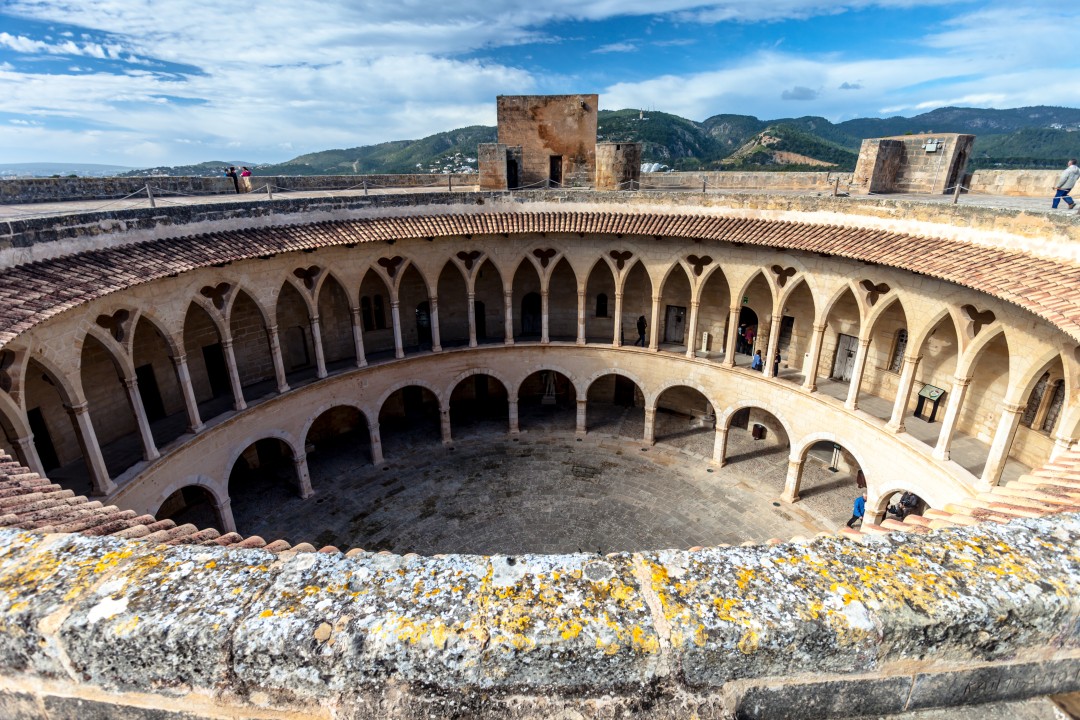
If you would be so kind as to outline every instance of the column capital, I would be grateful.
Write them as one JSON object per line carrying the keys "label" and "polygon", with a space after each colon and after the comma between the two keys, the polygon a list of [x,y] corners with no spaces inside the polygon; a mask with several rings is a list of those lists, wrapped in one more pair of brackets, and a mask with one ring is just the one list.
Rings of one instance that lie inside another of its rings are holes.
{"label": "column capital", "polygon": [[864,349],[868,347],[872,340],[873,339],[869,337],[865,338],[860,337],[858,341],[860,346]]}
{"label": "column capital", "polygon": [[741,311],[741,306],[735,305],[729,307],[729,313],[732,314],[737,314]]}
{"label": "column capital", "polygon": [[170,360],[172,361],[175,366],[183,365],[187,363],[187,357],[185,353],[178,353],[180,354],[170,356]]}
{"label": "column capital", "polygon": [[135,390],[138,386],[138,382],[136,377],[124,377],[122,381],[126,388],[130,390]]}
{"label": "column capital", "polygon": [[903,357],[903,363],[916,364],[920,361],[922,356],[917,354],[915,355],[909,355],[905,354]]}
{"label": "column capital", "polygon": [[310,315],[309,319],[311,324],[316,324],[320,322],[320,317],[318,313],[317,313]]}
{"label": "column capital", "polygon": [[699,308],[700,304],[700,300],[696,299],[692,299],[690,303],[692,309],[694,309]]}
{"label": "column capital", "polygon": [[278,326],[275,324],[267,324],[266,330],[269,335],[278,335]]}
{"label": "column capital", "polygon": [[827,328],[827,322],[822,324],[817,324],[813,325],[813,331],[819,333],[823,333]]}
{"label": "column capital", "polygon": [[390,304],[392,309],[396,309],[400,307],[400,300],[396,299],[391,299]]}
{"label": "column capital", "polygon": [[297,454],[293,456],[292,460],[294,465],[298,466],[302,464],[306,463],[306,453],[300,453],[302,454]]}
{"label": "column capital", "polygon": [[[221,344],[224,350],[228,350],[232,348],[233,344],[231,337],[229,338],[222,338]],[[268,327],[268,333],[271,337],[276,336],[276,326],[274,326],[274,330],[272,332]]]}
{"label": "column capital", "polygon": [[82,415],[88,413],[88,402],[84,401],[79,403],[69,404],[64,405],[65,409],[69,414],[76,415]]}
{"label": "column capital", "polygon": [[1018,414],[1016,415],[1022,414],[1026,408],[1026,403],[1002,403],[1003,412],[1007,413]]}
{"label": "column capital", "polygon": [[971,383],[972,379],[973,378],[969,376],[967,377],[953,376],[953,386],[966,387]]}
{"label": "column capital", "polygon": [[654,295],[653,294],[652,299],[654,303],[658,304],[662,301],[663,297],[662,295]]}
{"label": "column capital", "polygon": [[361,315],[361,308],[358,306],[351,306],[349,309],[351,316],[357,317]]}

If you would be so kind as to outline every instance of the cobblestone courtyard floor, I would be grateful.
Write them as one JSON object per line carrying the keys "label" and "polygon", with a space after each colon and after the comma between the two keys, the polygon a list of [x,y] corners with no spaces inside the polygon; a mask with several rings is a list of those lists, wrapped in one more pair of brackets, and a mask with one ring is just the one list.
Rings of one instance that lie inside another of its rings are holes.
{"label": "cobblestone courtyard floor", "polygon": [[589,434],[579,440],[573,433],[573,411],[522,407],[520,436],[508,436],[504,419],[455,425],[453,449],[439,443],[437,427],[419,427],[384,437],[385,466],[372,467],[366,445],[339,444],[308,453],[314,496],[302,501],[291,486],[288,472],[230,487],[238,532],[274,539],[399,552],[504,554],[621,551],[740,543],[836,530],[850,516],[849,506],[856,492],[853,477],[831,474],[812,457],[805,465],[803,499],[793,506],[778,502],[787,468],[788,447],[768,441],[754,441],[746,430],[730,431],[727,466],[719,469],[707,462],[713,443],[713,427],[695,428],[686,416],[657,414],[657,445],[648,448],[640,441],[644,419],[641,409],[590,405]]}

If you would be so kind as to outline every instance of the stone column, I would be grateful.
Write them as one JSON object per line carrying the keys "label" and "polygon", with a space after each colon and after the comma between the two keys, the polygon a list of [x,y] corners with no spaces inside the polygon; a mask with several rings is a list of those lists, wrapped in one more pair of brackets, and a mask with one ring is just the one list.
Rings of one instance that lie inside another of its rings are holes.
{"label": "stone column", "polygon": [[231,508],[231,498],[219,503],[215,503],[213,506],[219,520],[223,534],[232,532],[236,532],[236,527],[234,517]]}
{"label": "stone column", "polygon": [[182,393],[188,418],[188,432],[198,433],[205,427],[201,420],[185,354],[171,358],[175,367]]}
{"label": "stone column", "polygon": [[443,445],[448,445],[452,444],[452,432],[449,408],[440,408],[440,425],[442,441]]}
{"label": "stone column", "polygon": [[1024,404],[1003,403],[1001,416],[990,447],[987,459],[980,480],[981,484],[985,487],[991,487],[998,484],[1009,455],[1021,417],[1025,409]]}
{"label": "stone column", "polygon": [[476,319],[475,308],[475,291],[469,291],[468,296],[468,321],[469,347],[477,347]]}
{"label": "stone column", "polygon": [[399,300],[391,300],[391,306],[392,322],[395,346],[395,358],[400,359],[405,356],[403,345],[401,322],[400,317]]}
{"label": "stone column", "polygon": [[614,347],[622,347],[622,331],[623,309],[623,292],[615,292],[615,311],[614,322],[613,341],[612,343]]}
{"label": "stone column", "polygon": [[312,315],[309,320],[312,338],[312,343],[314,348],[316,361],[317,377],[320,379],[327,377],[327,373],[324,350],[322,341],[320,319],[318,315]]}
{"label": "stone column", "polygon": [[[439,312],[437,296],[429,296],[430,325],[432,340],[432,352],[442,352],[441,339],[441,334],[439,320]],[[475,334],[473,330],[470,335],[470,346],[474,346]],[[470,311],[472,304],[470,298]]]}
{"label": "stone column", "polygon": [[853,369],[853,374],[849,386],[847,398],[845,402],[845,408],[849,410],[853,410],[857,409],[857,401],[862,379],[864,372],[868,354],[868,347],[870,343],[870,338],[860,338]]}
{"label": "stone column", "polygon": [[384,464],[384,459],[382,449],[380,427],[378,423],[374,423],[369,428],[369,438],[373,465],[378,466]]}
{"label": "stone column", "polygon": [[587,399],[578,398],[576,402],[576,435],[585,435],[587,431]]}
{"label": "stone column", "polygon": [[547,344],[550,342],[549,333],[549,290],[545,287],[542,291],[541,295],[542,301],[542,329],[541,344]]}
{"label": "stone column", "polygon": [[891,416],[886,426],[887,429],[895,433],[904,432],[905,428],[904,419],[913,386],[915,375],[920,358],[917,354],[913,356],[905,355],[903,359],[898,385]]}
{"label": "stone column", "polygon": [[817,389],[818,368],[820,363],[821,354],[823,346],[823,337],[827,324],[813,326],[813,331],[809,355],[809,364],[805,371],[805,376],[802,388],[809,392],[815,392]]}
{"label": "stone column", "polygon": [[517,396],[508,399],[508,409],[509,433],[513,435],[519,434],[520,430],[519,425],[519,404]]}
{"label": "stone column", "polygon": [[282,394],[286,392],[290,389],[286,379],[277,325],[271,325],[267,329],[269,344],[270,346],[278,393]]}
{"label": "stone column", "polygon": [[310,497],[314,494],[310,478],[309,470],[306,458],[306,454],[300,454],[293,458],[294,468],[299,492],[302,499],[306,499]]}
{"label": "stone column", "polygon": [[787,475],[783,492],[781,496],[782,501],[788,503],[794,503],[799,499],[798,490],[801,479],[802,465],[802,461],[789,458]]}
{"label": "stone column", "polygon": [[688,332],[687,345],[687,350],[686,354],[688,358],[692,358],[696,357],[696,343],[698,323],[699,309],[700,302],[696,300],[691,300],[691,309],[687,332]]}
{"label": "stone column", "polygon": [[[234,410],[239,411],[244,410],[247,406],[244,398],[237,367],[231,338],[223,340],[222,344],[229,375],[230,384],[234,399]],[[275,365],[275,371],[277,371],[278,363],[280,363],[280,352],[271,354],[276,358]],[[283,370],[281,376],[283,379]]]}
{"label": "stone column", "polygon": [[740,306],[733,306],[729,308],[729,315],[725,341],[723,365],[730,367],[735,367],[735,352],[737,345],[737,341],[738,321],[740,313]]}
{"label": "stone column", "polygon": [[775,377],[774,369],[775,365],[774,359],[778,351],[778,342],[782,316],[779,316],[774,312],[770,319],[770,332],[765,355],[763,359],[764,366],[763,371],[764,377]]}
{"label": "stone column", "polygon": [[33,472],[45,478],[45,472],[41,461],[33,441],[33,435],[23,437],[16,438],[16,443],[28,468]]}
{"label": "stone column", "polygon": [[954,377],[954,381],[948,397],[946,411],[943,418],[938,440],[932,454],[936,460],[950,460],[951,444],[960,412],[966,392],[971,381],[971,377]]}
{"label": "stone column", "polygon": [[577,334],[576,345],[585,345],[586,341],[585,329],[586,319],[586,310],[585,305],[586,299],[584,289],[579,289],[577,296]]}
{"label": "stone column", "polygon": [[1062,455],[1070,450],[1075,441],[1071,438],[1059,436],[1053,436],[1054,444],[1051,452],[1050,459],[1052,461],[1056,460]]}
{"label": "stone column", "polygon": [[650,333],[650,340],[649,349],[655,352],[659,350],[659,326],[658,328],[660,309],[660,304],[662,301],[662,295],[654,295],[651,312],[651,322],[649,327]]}
{"label": "stone column", "polygon": [[655,424],[656,408],[645,408],[644,429],[644,442],[649,445],[655,445]]}
{"label": "stone column", "polygon": [[354,344],[354,349],[356,360],[356,366],[359,368],[365,367],[367,364],[363,340],[363,331],[361,315],[361,309],[358,307],[350,307],[351,322]]}
{"label": "stone column", "polygon": [[1036,410],[1031,426],[1033,430],[1041,427],[1045,421],[1051,407],[1055,386],[1055,380],[1048,380],[1047,385],[1041,397],[1039,405]]}
{"label": "stone column", "polygon": [[514,338],[513,313],[512,290],[504,290],[504,345],[514,345]]}
{"label": "stone column", "polygon": [[137,378],[124,378],[123,383],[126,389],[129,404],[134,414],[138,431],[143,449],[143,460],[151,461],[161,457],[157,449],[141,397],[138,391]]}
{"label": "stone column", "polygon": [[112,481],[107,470],[90,416],[87,403],[83,402],[65,408],[73,419],[77,438],[85,461],[89,471],[92,488],[92,495],[99,496],[109,495],[116,490],[116,486]]}
{"label": "stone column", "polygon": [[722,468],[726,463],[726,447],[728,428],[717,424],[714,433],[714,445],[712,458],[712,462]]}

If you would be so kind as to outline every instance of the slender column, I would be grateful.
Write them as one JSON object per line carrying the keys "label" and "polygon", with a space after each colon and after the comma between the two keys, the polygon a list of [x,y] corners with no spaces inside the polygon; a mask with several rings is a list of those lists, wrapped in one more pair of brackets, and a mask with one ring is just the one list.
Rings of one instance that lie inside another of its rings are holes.
{"label": "slender column", "polygon": [[827,324],[813,326],[813,331],[809,355],[809,364],[805,371],[805,378],[802,386],[804,390],[811,392],[815,392],[817,388],[818,369],[820,361],[823,344],[823,337]]}
{"label": "slender column", "polygon": [[1062,455],[1070,450],[1075,441],[1071,438],[1059,436],[1054,436],[1054,445],[1051,452],[1050,459],[1052,461],[1056,460]]}
{"label": "slender column", "polygon": [[733,306],[729,308],[729,315],[725,341],[724,355],[723,364],[728,367],[735,367],[735,352],[737,344],[736,340],[740,310],[740,306]]}
{"label": "slender column", "polygon": [[400,359],[404,357],[402,333],[399,304],[399,300],[391,300],[391,306],[392,322],[395,346],[395,358]]}
{"label": "slender column", "polygon": [[236,527],[234,517],[231,508],[231,499],[227,499],[221,503],[215,503],[213,506],[219,520],[223,534],[225,533],[236,532]]}
{"label": "slender column", "polygon": [[860,338],[855,360],[852,377],[849,386],[848,394],[845,403],[845,408],[849,410],[853,410],[857,409],[858,396],[865,368],[868,352],[868,347],[870,343],[870,338]]}
{"label": "slender column", "polygon": [[310,325],[316,360],[317,377],[321,379],[327,377],[325,357],[321,333],[320,319],[318,315],[313,315],[310,319]]}
{"label": "slender column", "polygon": [[[234,409],[239,412],[247,407],[242,391],[231,338],[225,339],[222,343],[232,391],[234,399]],[[275,362],[275,374],[280,366],[280,352],[272,353]],[[279,376],[279,393],[282,386],[284,375],[283,370]],[[276,326],[275,331],[270,337],[272,348],[276,335]]]}
{"label": "slender column", "polygon": [[514,345],[514,336],[512,290],[504,290],[504,345]]}
{"label": "slender column", "polygon": [[910,394],[913,388],[915,374],[920,359],[918,355],[911,356],[905,355],[903,359],[898,385],[891,416],[885,428],[895,433],[900,433],[905,431],[904,419],[910,398]]}
{"label": "slender column", "polygon": [[[430,326],[432,338],[432,352],[442,352],[441,339],[441,334],[439,320],[439,309],[437,296],[429,296],[430,320]],[[475,346],[474,342],[474,331],[470,336],[470,346]],[[472,304],[471,299],[469,306],[471,311]]]}
{"label": "slender column", "polygon": [[998,484],[1009,455],[1021,417],[1025,409],[1024,404],[1003,403],[1001,416],[990,447],[987,460],[981,476],[981,484],[986,487],[991,487]]}
{"label": "slender column", "polygon": [[700,302],[694,299],[691,303],[691,309],[688,327],[687,352],[686,354],[688,358],[692,358],[696,357],[696,345],[698,321],[699,309]]}
{"label": "slender column", "polygon": [[783,492],[781,496],[782,501],[788,503],[793,503],[800,499],[798,492],[801,478],[802,466],[802,461],[789,458],[787,475]]}
{"label": "slender column", "polygon": [[585,435],[587,431],[586,423],[587,413],[587,399],[578,398],[576,402],[576,434],[581,435]]}
{"label": "slender column", "polygon": [[769,337],[765,357],[763,358],[764,364],[764,373],[765,377],[774,377],[775,359],[778,349],[778,341],[781,322],[779,320],[781,316],[774,312],[771,318]]}
{"label": "slender column", "polygon": [[290,389],[286,379],[278,329],[276,325],[271,325],[267,329],[277,387],[277,392],[281,394],[286,392]]}
{"label": "slender column", "polygon": [[475,300],[475,292],[471,290],[468,294],[468,307],[467,305],[468,316],[469,347],[477,347],[476,319]]}
{"label": "slender column", "polygon": [[306,458],[306,454],[301,454],[293,458],[294,469],[295,471],[298,490],[302,499],[306,499],[310,497],[314,494],[311,483],[309,470]]}
{"label": "slender column", "polygon": [[586,310],[585,305],[586,298],[584,289],[579,289],[577,296],[577,336],[576,345],[582,345],[586,344],[585,325]]}
{"label": "slender column", "polygon": [[654,295],[651,313],[650,336],[650,342],[649,347],[653,352],[658,351],[659,339],[659,324],[660,304],[662,301],[662,295]]}
{"label": "slender column", "polygon": [[188,430],[193,433],[198,433],[205,427],[201,420],[188,366],[185,354],[171,358],[175,366],[183,396],[188,419]]}
{"label": "slender column", "polygon": [[129,402],[135,416],[136,423],[143,449],[143,458],[147,461],[153,461],[161,456],[157,449],[142,400],[138,390],[137,378],[124,378],[123,382],[126,389]]}
{"label": "slender column", "polygon": [[373,465],[378,466],[384,464],[384,459],[382,449],[380,427],[378,423],[374,423],[369,428],[369,438]]}
{"label": "slender column", "polygon": [[1041,397],[1040,402],[1031,425],[1032,428],[1039,428],[1043,425],[1051,407],[1053,392],[1055,385],[1054,381],[1049,381]]}
{"label": "slender column", "polygon": [[938,440],[932,455],[936,460],[949,460],[952,440],[965,395],[971,381],[970,377],[955,377],[948,399],[947,406]]}
{"label": "slender column", "polygon": [[725,466],[726,460],[726,448],[728,428],[718,424],[715,428],[714,437],[714,445],[712,459],[713,463],[721,467]]}
{"label": "slender column", "polygon": [[90,416],[87,403],[83,402],[78,404],[65,407],[74,420],[77,439],[89,471],[93,496],[107,496],[116,490],[116,486],[109,476]]}
{"label": "slender column", "polygon": [[544,288],[541,293],[542,303],[542,332],[541,343],[546,344],[550,342],[549,333],[549,292],[547,288]]}
{"label": "slender column", "polygon": [[20,450],[27,466],[32,472],[37,473],[40,477],[45,477],[45,472],[41,461],[33,441],[33,436],[20,437],[15,440]]}
{"label": "slender column", "polygon": [[358,307],[351,307],[350,312],[356,362],[358,368],[366,367],[367,363],[363,341],[363,332],[361,316],[361,309]]}
{"label": "slender column", "polygon": [[615,292],[615,314],[614,318],[613,347],[622,347],[623,294],[623,292]]}
{"label": "slender column", "polygon": [[452,444],[452,433],[449,408],[442,408],[440,411],[440,425],[442,440],[442,444],[447,445]]}
{"label": "slender column", "polygon": [[519,423],[519,404],[518,399],[516,396],[508,400],[509,433],[515,435],[520,432]]}
{"label": "slender column", "polygon": [[656,408],[645,408],[644,429],[644,442],[649,445],[655,445],[655,424]]}

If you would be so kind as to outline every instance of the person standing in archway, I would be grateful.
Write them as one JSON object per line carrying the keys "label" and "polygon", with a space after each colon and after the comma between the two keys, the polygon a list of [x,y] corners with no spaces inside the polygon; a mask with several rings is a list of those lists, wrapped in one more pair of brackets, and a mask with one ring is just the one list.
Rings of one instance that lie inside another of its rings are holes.
{"label": "person standing in archway", "polygon": [[853,507],[853,515],[846,524],[848,528],[852,528],[856,521],[862,523],[865,513],[865,506],[867,497],[866,492],[864,492],[855,499]]}
{"label": "person standing in archway", "polygon": [[635,346],[646,347],[646,333],[647,323],[644,315],[640,315],[638,319],[636,325],[639,338],[635,343]]}

